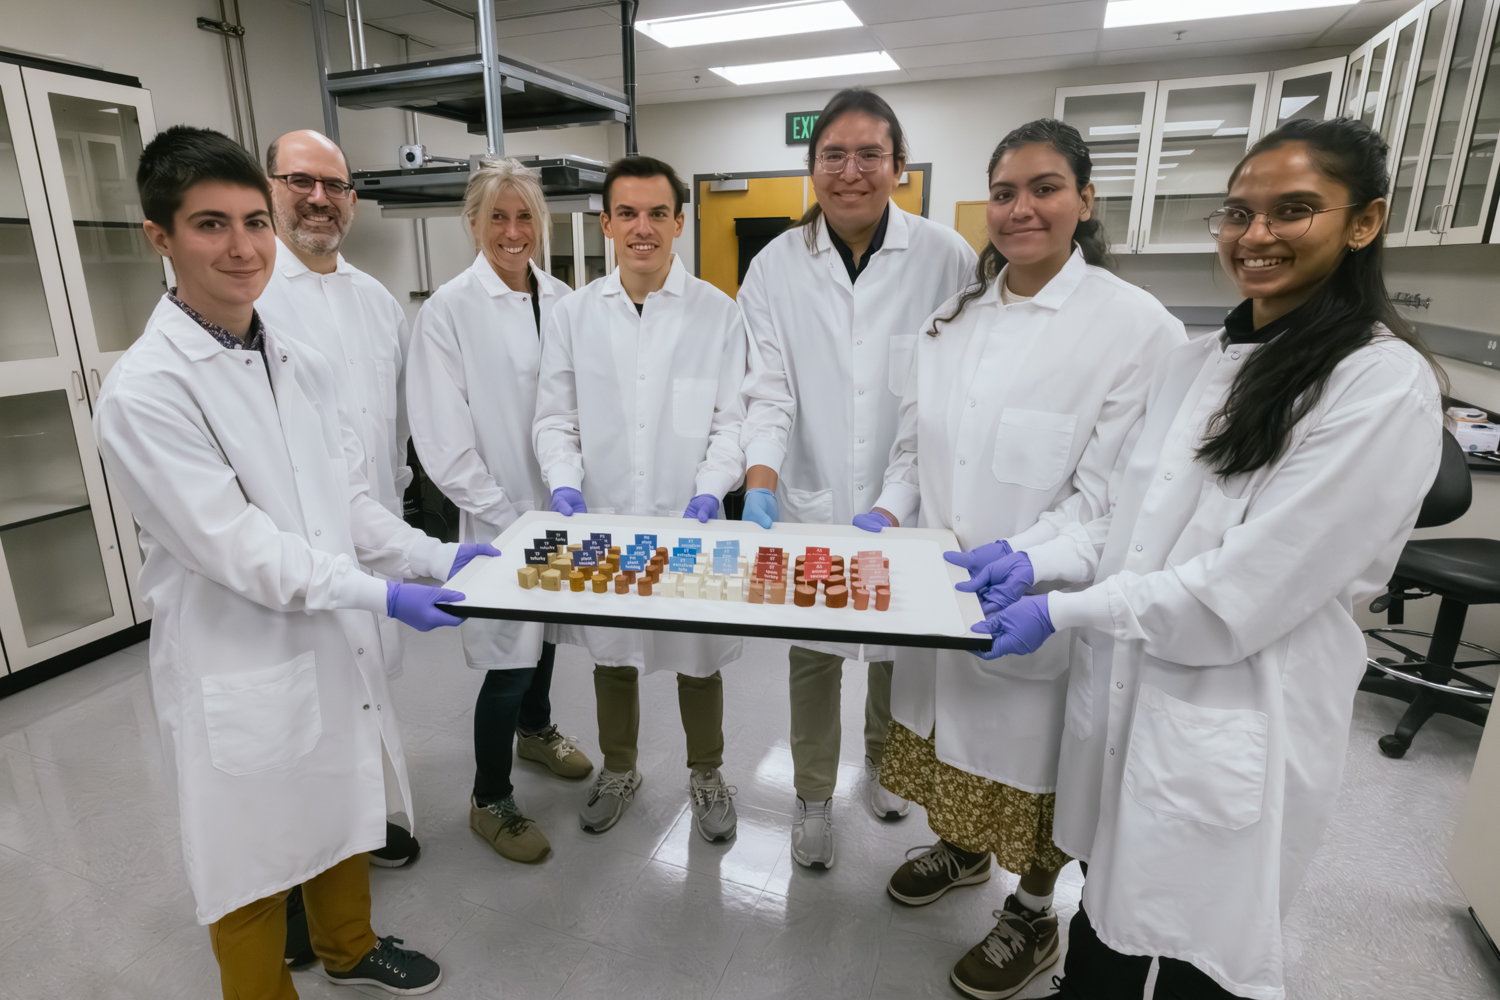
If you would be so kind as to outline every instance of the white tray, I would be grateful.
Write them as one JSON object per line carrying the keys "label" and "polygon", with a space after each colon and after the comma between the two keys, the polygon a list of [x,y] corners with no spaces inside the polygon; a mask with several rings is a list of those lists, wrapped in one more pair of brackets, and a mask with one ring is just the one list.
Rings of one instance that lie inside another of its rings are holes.
{"label": "white tray", "polygon": [[[991,637],[969,631],[983,616],[977,596],[952,589],[968,575],[942,558],[942,551],[960,548],[952,532],[938,529],[889,529],[874,534],[849,526],[778,523],[768,531],[748,521],[713,520],[705,524],[690,519],[584,514],[567,517],[551,512],[532,511],[524,514],[493,543],[503,552],[499,558],[476,558],[444,586],[465,593],[466,601],[442,607],[458,616],[672,631],[966,650],[988,649]],[[658,545],[673,549],[680,537],[700,538],[707,554],[717,540],[739,540],[740,554],[753,560],[759,546],[783,547],[788,565],[809,546],[822,546],[850,561],[861,550],[880,549],[890,561],[892,599],[888,611],[842,609],[826,608],[821,593],[815,607],[795,607],[789,594],[785,605],[641,596],[633,588],[629,594],[581,592],[521,588],[517,570],[525,564],[524,550],[549,530],[566,530],[572,543],[606,531],[623,550],[637,533],[657,535]]]}

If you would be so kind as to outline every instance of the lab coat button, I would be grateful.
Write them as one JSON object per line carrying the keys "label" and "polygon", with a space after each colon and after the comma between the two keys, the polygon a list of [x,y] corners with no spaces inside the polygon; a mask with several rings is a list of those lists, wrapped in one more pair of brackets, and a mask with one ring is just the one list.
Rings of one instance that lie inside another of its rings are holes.
{"label": "lab coat button", "polygon": [[1118,681],[1116,685],[1117,689],[1123,689],[1123,683]]}
{"label": "lab coat button", "polygon": [[1143,546],[1139,544],[1138,544],[1136,545],[1135,546],[1135,551],[1139,552],[1143,550]]}
{"label": "lab coat button", "polygon": [[857,440],[861,444],[865,443],[865,439],[862,438]]}
{"label": "lab coat button", "polygon": [[640,380],[645,380],[646,377],[647,376],[643,373],[638,376]]}
{"label": "lab coat button", "polygon": [[856,488],[858,488],[858,490],[863,491],[865,487],[863,486],[865,485],[860,485]]}
{"label": "lab coat button", "polygon": [[1115,755],[1115,749],[1111,747],[1109,751],[1110,755]]}
{"label": "lab coat button", "polygon": [[314,531],[315,536],[320,536],[321,534],[321,529],[315,529],[315,533]]}
{"label": "lab coat button", "polygon": [[363,706],[363,710],[369,710],[370,706],[369,704],[364,704]]}
{"label": "lab coat button", "polygon": [[1173,475],[1170,471],[1164,474],[1164,479],[1170,481],[1173,477]]}
{"label": "lab coat button", "polygon": [[363,655],[364,653],[364,649],[359,647],[357,651],[358,655]]}
{"label": "lab coat button", "polygon": [[975,400],[971,399],[968,404],[971,408],[976,406],[977,405]]}
{"label": "lab coat button", "polygon": [[964,460],[960,459],[959,463],[961,467],[962,466],[966,465],[966,460]]}
{"label": "lab coat button", "polygon": [[251,359],[247,358],[245,362],[247,366],[251,365],[252,363]]}
{"label": "lab coat button", "polygon": [[864,395],[865,393],[863,389],[861,389],[857,391],[860,396]]}
{"label": "lab coat button", "polygon": [[1239,360],[1241,356],[1239,352],[1231,353],[1231,360]]}
{"label": "lab coat button", "polygon": [[643,477],[645,476],[645,472],[645,470],[638,471],[638,476]]}
{"label": "lab coat button", "polygon": [[288,358],[286,354],[282,354],[281,357],[282,362],[287,362]]}

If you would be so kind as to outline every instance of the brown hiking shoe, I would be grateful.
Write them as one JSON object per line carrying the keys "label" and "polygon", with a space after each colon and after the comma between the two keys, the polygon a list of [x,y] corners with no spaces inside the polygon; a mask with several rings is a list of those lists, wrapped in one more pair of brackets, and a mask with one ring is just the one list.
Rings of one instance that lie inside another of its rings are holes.
{"label": "brown hiking shoe", "polygon": [[550,851],[550,844],[533,821],[521,815],[513,795],[483,808],[471,798],[470,825],[472,830],[488,842],[502,857],[522,863],[535,863],[545,858]]}
{"label": "brown hiking shoe", "polygon": [[517,756],[543,764],[559,777],[575,780],[587,776],[593,769],[593,764],[577,747],[573,741],[559,732],[555,724],[540,732],[532,735],[517,734]]}
{"label": "brown hiking shoe", "polygon": [[998,923],[984,941],[974,947],[956,964],[951,973],[952,982],[965,993],[980,1000],[1003,1000],[1017,994],[1036,976],[1057,962],[1060,950],[1057,915],[1053,909],[1038,913],[1028,910],[1011,895],[1006,898],[1003,909],[994,911]]}

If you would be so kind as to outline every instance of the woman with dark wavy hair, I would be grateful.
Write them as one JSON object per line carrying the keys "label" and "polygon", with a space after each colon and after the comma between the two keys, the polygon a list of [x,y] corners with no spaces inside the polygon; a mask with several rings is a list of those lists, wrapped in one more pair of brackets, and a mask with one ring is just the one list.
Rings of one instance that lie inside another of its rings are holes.
{"label": "woman with dark wavy hair", "polygon": [[[1076,628],[1093,653],[1072,665],[1053,834],[1059,848],[1088,862],[1082,906],[1072,922],[1060,998],[1140,997],[1153,958],[1159,959],[1155,997],[1285,997],[1281,922],[1327,823],[1340,784],[1355,692],[1367,654],[1351,608],[1384,589],[1438,469],[1441,445],[1439,381],[1419,341],[1391,310],[1380,267],[1388,178],[1385,141],[1358,120],[1291,121],[1257,142],[1231,175],[1225,204],[1207,218],[1222,265],[1245,297],[1220,332],[1176,349],[1160,367],[1134,448],[1114,472],[1108,512],[1091,524],[1066,524],[1055,539],[982,570],[982,592],[1002,607],[986,622],[998,652],[1028,654],[1056,629]],[[1016,597],[1030,588],[1090,581],[1088,589]]]}
{"label": "woman with dark wavy hair", "polygon": [[[1107,509],[1108,475],[1142,411],[1157,362],[1186,339],[1182,327],[1153,296],[1102,269],[1106,246],[1096,218],[1089,149],[1075,128],[1060,121],[1042,118],[1006,134],[988,161],[988,237],[970,287],[940,308],[918,339],[892,458],[875,510],[854,522],[871,530],[899,523],[952,529],[965,551],[947,554],[957,564],[977,570],[1039,532],[1052,536],[1051,521],[1090,520]],[[924,805],[937,842],[894,872],[887,891],[906,906],[925,906],[955,887],[990,880],[993,852],[999,866],[1022,876],[991,933],[952,968],[951,981],[973,997],[1008,996],[1055,963],[1061,950],[1051,895],[1058,873],[1070,858],[1053,844],[1052,813],[1073,635],[1064,633],[1021,661],[955,651],[899,650],[892,676],[892,716],[881,778],[888,790]]]}

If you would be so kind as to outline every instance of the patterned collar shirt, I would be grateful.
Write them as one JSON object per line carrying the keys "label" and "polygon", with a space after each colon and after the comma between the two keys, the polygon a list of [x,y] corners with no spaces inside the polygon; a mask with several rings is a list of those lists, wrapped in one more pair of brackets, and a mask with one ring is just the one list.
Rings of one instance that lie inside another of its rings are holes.
{"label": "patterned collar shirt", "polygon": [[265,353],[265,327],[258,313],[253,312],[248,336],[243,339],[235,335],[227,329],[211,321],[176,296],[177,288],[168,289],[168,299],[196,322],[223,347],[230,350],[254,350],[260,352],[269,380],[270,374],[270,366]]}

